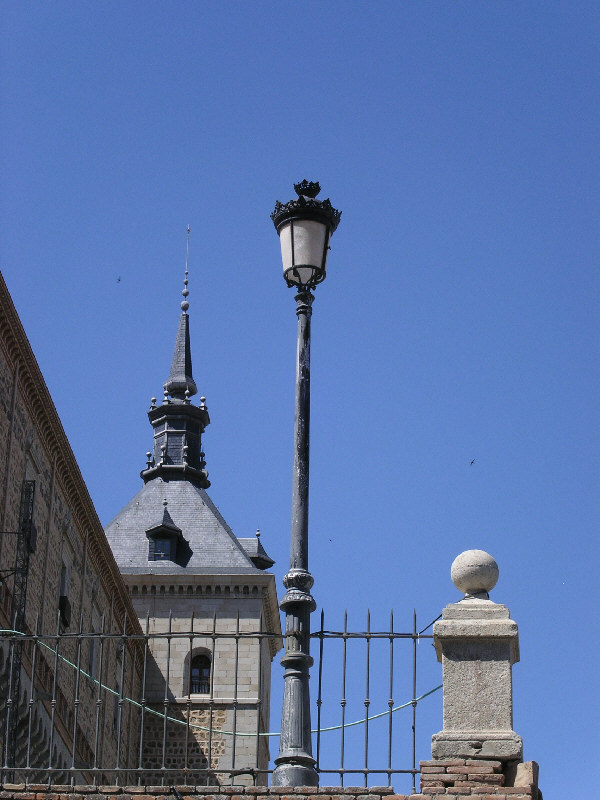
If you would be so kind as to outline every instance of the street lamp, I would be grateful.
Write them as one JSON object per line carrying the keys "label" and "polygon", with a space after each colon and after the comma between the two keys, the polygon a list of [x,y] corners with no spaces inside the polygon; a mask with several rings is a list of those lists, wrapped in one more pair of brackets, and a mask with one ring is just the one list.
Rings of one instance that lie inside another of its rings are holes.
{"label": "street lamp", "polygon": [[304,182],[293,185],[298,197],[285,204],[277,203],[271,216],[280,238],[284,278],[288,286],[297,288],[296,300],[298,320],[294,450],[290,567],[283,580],[286,592],[279,605],[286,615],[285,653],[281,661],[285,669],[280,748],[271,782],[272,786],[317,786],[318,778],[312,753],[309,684],[309,669],[314,660],[310,657],[310,615],[316,606],[310,591],[314,581],[308,569],[309,434],[310,410],[310,322],[314,297],[310,290],[325,279],[329,241],[339,222],[342,213],[333,208],[329,200],[316,200],[320,187],[319,182]]}

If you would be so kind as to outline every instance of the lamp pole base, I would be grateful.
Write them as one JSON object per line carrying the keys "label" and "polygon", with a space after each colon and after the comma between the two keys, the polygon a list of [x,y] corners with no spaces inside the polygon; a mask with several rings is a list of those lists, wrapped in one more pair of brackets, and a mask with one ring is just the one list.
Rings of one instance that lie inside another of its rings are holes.
{"label": "lamp pole base", "polygon": [[318,786],[319,777],[313,767],[302,764],[285,763],[277,766],[272,775],[271,782],[271,786],[286,787],[300,787],[307,786],[314,787]]}

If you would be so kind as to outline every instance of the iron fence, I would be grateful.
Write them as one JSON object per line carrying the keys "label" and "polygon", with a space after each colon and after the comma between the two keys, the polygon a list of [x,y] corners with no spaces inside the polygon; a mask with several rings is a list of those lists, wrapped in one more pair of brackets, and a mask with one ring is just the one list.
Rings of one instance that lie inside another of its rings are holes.
{"label": "iron fence", "polygon": [[[236,620],[205,620],[181,630],[171,615],[159,631],[148,617],[144,633],[130,633],[126,622],[122,633],[106,632],[103,619],[98,630],[69,632],[59,623],[56,633],[0,631],[0,744],[2,781],[58,784],[267,785],[279,734],[270,730],[270,716],[278,721],[279,708],[270,709],[270,667],[274,634],[245,629],[238,616]],[[341,630],[327,630],[322,612],[319,629],[311,633],[316,658],[312,673],[318,684],[313,714],[314,751],[322,784],[333,785],[333,778],[343,786],[350,776],[358,776],[365,786],[376,776],[384,776],[388,786],[396,774],[410,775],[414,789],[418,772],[416,748],[417,711],[419,702],[442,687],[433,687],[417,698],[418,641],[432,638],[429,625],[419,631],[415,613],[411,632],[396,632],[392,613],[387,630],[372,630],[368,613],[365,631],[350,631],[346,614]],[[16,658],[20,661],[20,694],[17,701],[12,684]],[[407,708],[406,717],[396,724],[397,712]],[[283,682],[276,668],[275,685]]]}
{"label": "iron fence", "polygon": [[[412,775],[412,791],[415,792],[417,765],[416,740],[418,703],[440,689],[441,685],[433,687],[421,696],[417,696],[418,641],[434,638],[428,632],[434,621],[421,630],[417,629],[417,612],[413,612],[413,627],[411,632],[397,632],[394,627],[394,613],[390,612],[388,630],[371,630],[371,614],[367,611],[365,631],[348,631],[348,617],[346,611],[342,630],[325,629],[325,614],[322,610],[319,630],[310,635],[319,641],[316,746],[317,769],[321,775],[337,776],[342,787],[348,775],[360,776],[366,788],[369,778],[378,775],[385,776],[385,783],[391,787],[393,775]],[[398,644],[409,645],[403,654],[409,661],[409,669],[403,668],[402,696],[411,698],[398,704],[394,698],[398,685],[398,669],[393,665]],[[395,726],[395,712],[410,708],[410,723],[402,719],[399,756],[396,747],[396,736],[399,726]],[[324,705],[334,712],[336,703],[339,707],[337,724],[324,726],[322,722]],[[350,703],[349,692],[354,702],[354,707],[364,711],[359,719],[348,721]],[[370,726],[377,720],[384,721],[386,733],[377,732],[374,744]],[[338,737],[337,748],[329,742],[323,747],[323,733],[335,733]],[[394,762],[404,759],[404,767]],[[376,750],[375,763],[371,754]],[[337,644],[337,652],[330,646]],[[380,710],[371,711],[373,705]],[[331,649],[326,653],[326,643]],[[348,740],[355,733],[354,741]],[[361,694],[360,681],[364,686]]]}

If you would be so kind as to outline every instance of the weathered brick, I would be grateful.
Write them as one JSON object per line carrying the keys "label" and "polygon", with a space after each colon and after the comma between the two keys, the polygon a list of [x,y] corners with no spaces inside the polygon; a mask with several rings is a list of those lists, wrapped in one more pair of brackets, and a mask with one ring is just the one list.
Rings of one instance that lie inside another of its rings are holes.
{"label": "weathered brick", "polygon": [[463,774],[457,773],[451,772],[453,773],[447,773],[440,776],[441,781],[446,784],[451,783],[459,783],[465,781],[467,778],[467,776]]}
{"label": "weathered brick", "polygon": [[468,779],[470,782],[481,783],[485,783],[493,785],[502,786],[504,782],[504,775],[500,773],[501,774],[487,774],[471,773],[468,775]]}
{"label": "weathered brick", "polygon": [[[136,794],[132,796],[134,796],[136,800],[156,800],[156,796],[154,795],[150,795],[143,793],[141,794]],[[143,787],[138,787],[141,788],[145,788]]]}
{"label": "weathered brick", "polygon": [[476,764],[471,764],[464,767],[458,767],[454,770],[457,772],[464,772],[470,774],[487,774],[491,775],[498,774],[499,770],[497,770],[491,766]]}
{"label": "weathered brick", "polygon": [[472,765],[481,765],[490,766],[496,771],[500,771],[502,767],[502,762],[497,760],[485,759],[466,759],[465,763],[467,766]]}
{"label": "weathered brick", "polygon": [[14,800],[36,800],[36,793],[27,791],[18,791],[13,793]]}

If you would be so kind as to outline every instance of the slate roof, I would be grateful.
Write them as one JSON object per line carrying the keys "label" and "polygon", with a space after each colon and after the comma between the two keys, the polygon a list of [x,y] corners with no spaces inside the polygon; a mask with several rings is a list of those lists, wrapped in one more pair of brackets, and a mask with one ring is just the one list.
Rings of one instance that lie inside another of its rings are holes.
{"label": "slate roof", "polygon": [[185,311],[180,316],[176,337],[174,352],[169,376],[165,388],[170,395],[183,399],[187,388],[189,397],[197,394],[197,387],[192,375],[192,363],[189,327],[189,318]]}
{"label": "slate roof", "polygon": [[263,570],[269,568],[274,565],[275,562],[270,558],[264,549],[258,537],[251,538],[239,538],[238,541],[248,556],[256,566]]}
{"label": "slate roof", "polygon": [[[205,491],[186,480],[167,480],[157,477],[146,484],[107,526],[106,533],[119,568],[123,574],[233,574],[260,574],[261,570],[252,563],[245,550]],[[165,499],[170,517],[181,532],[189,547],[186,551],[187,563],[181,559],[179,564],[167,560],[148,561],[148,539],[146,533],[162,519]]]}

